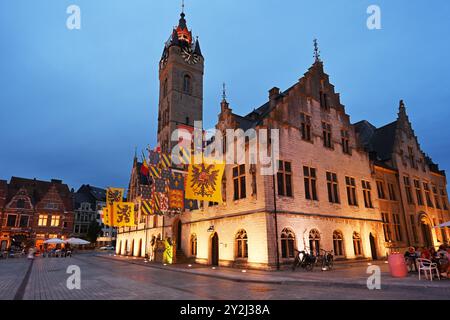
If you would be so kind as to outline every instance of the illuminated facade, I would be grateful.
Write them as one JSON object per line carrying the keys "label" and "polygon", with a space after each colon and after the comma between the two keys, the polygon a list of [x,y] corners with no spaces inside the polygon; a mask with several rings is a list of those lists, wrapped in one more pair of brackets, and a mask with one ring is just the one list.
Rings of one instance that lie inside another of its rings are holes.
{"label": "illuminated facade", "polygon": [[[189,260],[212,265],[275,268],[278,259],[281,264],[292,262],[295,250],[307,249],[312,251],[333,250],[339,259],[378,259],[385,256],[391,249],[399,250],[411,245],[439,245],[448,239],[447,231],[431,228],[440,222],[449,220],[445,174],[422,152],[406,115],[406,108],[401,103],[397,121],[385,127],[376,128],[366,121],[352,124],[324,69],[315,43],[315,61],[300,80],[284,92],[277,88],[270,89],[267,103],[244,116],[234,114],[224,95],[216,129],[223,131],[227,129],[258,130],[266,128],[280,129],[280,170],[276,177],[260,175],[260,165],[227,165],[223,184],[223,204],[203,203],[199,209],[185,212],[178,216],[154,217],[140,217],[138,227],[118,229],[117,253],[144,257],[150,250],[149,242],[152,237],[170,237],[175,240],[177,262]],[[158,142],[165,153],[171,149],[170,134],[181,124],[192,125],[194,120],[202,120],[203,70],[203,59],[198,41],[185,37],[186,22],[182,13],[179,27],[175,29],[165,48],[160,64],[160,96],[158,126]],[[141,194],[148,189],[148,181],[140,175],[140,163],[135,159],[131,176],[128,199],[139,204]],[[405,183],[408,179],[411,183],[411,202]],[[432,202],[427,204],[427,191]],[[422,194],[423,202],[415,200]],[[414,189],[415,180],[419,189]],[[181,37],[179,30],[185,30]]]}
{"label": "illuminated facade", "polygon": [[15,247],[17,249],[34,245],[39,249],[43,249],[43,243],[46,239],[53,238],[67,238],[72,237],[74,216],[73,209],[73,198],[68,186],[59,180],[43,181],[13,177],[8,184],[5,180],[0,182],[0,251]]}

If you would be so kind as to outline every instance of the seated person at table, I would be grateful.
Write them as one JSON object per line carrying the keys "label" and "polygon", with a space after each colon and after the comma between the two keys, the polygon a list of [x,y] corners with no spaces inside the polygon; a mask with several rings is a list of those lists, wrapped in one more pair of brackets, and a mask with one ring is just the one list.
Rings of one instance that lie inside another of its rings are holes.
{"label": "seated person at table", "polygon": [[424,247],[421,251],[421,257],[422,259],[426,259],[431,260],[431,255],[429,249],[425,248]]}
{"label": "seated person at table", "polygon": [[441,245],[437,254],[439,258],[439,265],[438,263],[439,272],[445,277],[449,277],[450,267],[450,255],[448,251],[447,252],[446,247],[445,245]]}

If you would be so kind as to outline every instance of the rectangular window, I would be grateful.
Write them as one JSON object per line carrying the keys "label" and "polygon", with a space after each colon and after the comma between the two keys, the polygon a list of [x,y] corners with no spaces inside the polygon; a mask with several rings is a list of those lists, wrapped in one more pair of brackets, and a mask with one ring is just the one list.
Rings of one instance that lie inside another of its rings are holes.
{"label": "rectangular window", "polygon": [[444,189],[441,189],[442,202],[442,206],[443,210],[448,210],[448,206],[446,193]]}
{"label": "rectangular window", "polygon": [[415,158],[414,154],[413,149],[412,147],[408,147],[409,158],[411,167],[416,169],[418,168]]}
{"label": "rectangular window", "polygon": [[23,228],[27,228],[29,223],[29,216],[23,215],[20,218],[20,222],[19,226]]}
{"label": "rectangular window", "polygon": [[362,180],[362,184],[363,190],[364,199],[365,207],[368,208],[373,208],[373,205],[371,195],[371,186],[370,182]]}
{"label": "rectangular window", "polygon": [[283,196],[291,197],[293,196],[292,187],[292,173],[291,162],[283,161],[279,161],[279,170],[277,176],[278,195]]}
{"label": "rectangular window", "polygon": [[341,130],[341,134],[342,148],[343,153],[348,154],[350,154],[350,139],[349,132],[346,130]]}
{"label": "rectangular window", "polygon": [[356,191],[356,183],[354,178],[349,177],[345,177],[346,182],[347,196],[348,200],[348,204],[352,206],[358,206]]}
{"label": "rectangular window", "polygon": [[305,198],[309,200],[313,200],[317,201],[318,200],[317,191],[317,182],[316,169],[314,168],[306,167],[306,166],[303,168],[304,172],[304,176],[305,194]]}
{"label": "rectangular window", "polygon": [[433,208],[434,206],[431,197],[431,192],[429,186],[429,184],[424,182],[423,185],[425,193],[425,197],[427,202],[427,206]]}
{"label": "rectangular window", "polygon": [[340,203],[339,198],[338,185],[337,174],[329,172],[326,173],[326,174],[329,202],[332,203]]}
{"label": "rectangular window", "polygon": [[390,223],[389,214],[387,213],[382,213],[383,230],[386,243],[392,240],[391,234]]}
{"label": "rectangular window", "polygon": [[321,108],[328,111],[329,109],[328,103],[327,94],[326,94],[321,91],[319,92],[320,104]]}
{"label": "rectangular window", "polygon": [[327,123],[323,122],[322,121],[323,137],[323,141],[324,147],[328,148],[332,148],[332,134],[331,125]]}
{"label": "rectangular window", "polygon": [[7,227],[16,227],[16,225],[17,215],[8,215],[7,218]]}
{"label": "rectangular window", "polygon": [[420,182],[419,180],[414,180],[414,185],[416,192],[416,196],[418,205],[422,206],[424,205],[422,193]]}
{"label": "rectangular window", "polygon": [[234,200],[238,200],[246,198],[246,180],[245,165],[243,164],[233,168],[233,174],[234,196]]}
{"label": "rectangular window", "polygon": [[301,122],[301,135],[303,140],[308,141],[312,141],[311,128],[311,116],[304,114],[306,113],[302,113],[300,114]]}
{"label": "rectangular window", "polygon": [[60,216],[51,216],[51,226],[54,227],[58,227],[60,223]]}
{"label": "rectangular window", "polygon": [[389,199],[392,201],[397,201],[397,197],[396,196],[394,184],[390,183],[388,183]]}
{"label": "rectangular window", "polygon": [[38,226],[47,226],[48,216],[46,215],[39,215]]}
{"label": "rectangular window", "polygon": [[408,204],[414,204],[413,198],[412,195],[411,185],[410,178],[405,176],[404,179],[405,191],[407,198]]}
{"label": "rectangular window", "polygon": [[393,222],[394,238],[395,241],[402,241],[402,235],[401,228],[400,215],[398,214],[394,214],[392,215],[393,219]]}
{"label": "rectangular window", "polygon": [[377,188],[378,194],[379,199],[386,199],[384,184],[384,182],[382,181],[376,181]]}
{"label": "rectangular window", "polygon": [[437,209],[441,209],[440,201],[438,191],[436,187],[437,186],[434,186],[432,187],[434,196],[435,204]]}

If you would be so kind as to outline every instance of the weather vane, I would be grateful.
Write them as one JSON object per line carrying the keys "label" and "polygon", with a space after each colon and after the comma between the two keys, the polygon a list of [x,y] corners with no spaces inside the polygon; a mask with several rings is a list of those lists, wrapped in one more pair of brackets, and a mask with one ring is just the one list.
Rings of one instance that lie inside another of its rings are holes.
{"label": "weather vane", "polygon": [[314,55],[315,61],[320,61],[320,52],[318,47],[318,43],[317,39],[314,39]]}
{"label": "weather vane", "polygon": [[224,102],[226,99],[226,85],[224,81],[223,86],[223,97],[222,95]]}

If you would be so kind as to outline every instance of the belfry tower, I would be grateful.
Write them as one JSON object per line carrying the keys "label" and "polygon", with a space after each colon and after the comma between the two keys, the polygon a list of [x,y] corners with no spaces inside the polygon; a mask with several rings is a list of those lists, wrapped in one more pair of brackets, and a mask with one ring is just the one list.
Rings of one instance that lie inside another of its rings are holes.
{"label": "belfry tower", "polygon": [[188,29],[183,8],[179,21],[178,26],[174,28],[170,37],[166,43],[164,49],[160,62],[159,70],[160,90],[158,124],[158,142],[163,152],[170,152],[172,146],[178,142],[171,142],[172,132],[180,125],[194,126],[194,121],[202,121],[204,60],[198,39],[193,39],[192,32]]}

